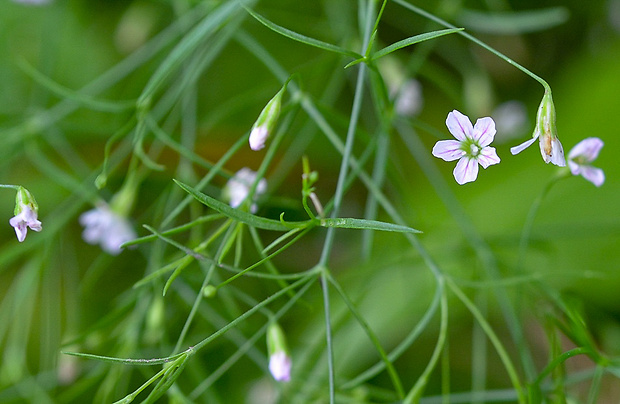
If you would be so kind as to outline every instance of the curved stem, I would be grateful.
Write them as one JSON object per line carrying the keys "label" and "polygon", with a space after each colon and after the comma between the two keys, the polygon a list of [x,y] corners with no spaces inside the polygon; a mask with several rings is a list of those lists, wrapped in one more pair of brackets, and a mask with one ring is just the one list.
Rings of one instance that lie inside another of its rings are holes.
{"label": "curved stem", "polygon": [[[487,50],[523,72],[539,82],[545,89],[545,91],[551,92],[549,84],[543,79],[515,61],[464,31],[458,31],[457,34],[466,38]],[[449,28],[458,28],[444,20],[402,0],[394,0],[394,2],[398,4],[443,26]]]}
{"label": "curved stem", "polygon": [[528,245],[534,221],[535,218],[545,197],[555,183],[561,179],[566,177],[567,170],[562,170],[558,175],[552,177],[535,200],[529,210],[521,235],[519,246],[519,253],[517,267],[519,270],[524,263],[524,259]]}

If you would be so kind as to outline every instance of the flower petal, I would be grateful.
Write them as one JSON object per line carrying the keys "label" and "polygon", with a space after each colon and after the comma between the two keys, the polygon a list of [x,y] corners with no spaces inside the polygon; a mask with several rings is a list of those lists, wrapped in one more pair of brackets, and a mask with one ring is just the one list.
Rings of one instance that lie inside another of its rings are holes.
{"label": "flower petal", "polygon": [[588,138],[584,139],[572,148],[569,154],[568,158],[573,159],[579,156],[583,157],[587,162],[592,162],[597,158],[600,151],[604,144],[602,140],[593,136]]}
{"label": "flower petal", "polygon": [[[563,148],[559,139],[555,137],[551,139],[551,152],[548,161],[545,157],[545,154],[543,154],[543,159],[548,163],[549,161],[553,164],[557,166],[562,167],[566,166],[566,160],[564,156]],[[542,152],[542,146],[541,149]]]}
{"label": "flower petal", "polygon": [[269,135],[269,132],[266,123],[257,127],[253,128],[250,134],[249,139],[249,144],[251,149],[255,151],[261,150],[265,147],[265,143]]}
{"label": "flower petal", "polygon": [[446,161],[452,161],[460,158],[466,153],[460,148],[462,144],[458,141],[452,140],[443,140],[437,142],[433,148],[432,153],[434,156],[442,159]]}
{"label": "flower petal", "polygon": [[599,187],[605,182],[605,177],[604,173],[602,169],[590,166],[581,166],[581,175],[587,180],[594,184],[595,186]]}
{"label": "flower petal", "polygon": [[27,234],[27,228],[26,223],[23,219],[22,215],[20,214],[9,220],[11,226],[14,227],[18,241],[22,243],[25,239]]}
{"label": "flower petal", "polygon": [[511,148],[510,150],[513,155],[515,155],[519,153],[528,147],[532,144],[537,140],[538,136],[536,136],[531,139],[517,146]]}
{"label": "flower petal", "polygon": [[453,172],[456,181],[461,185],[466,184],[464,183],[475,181],[477,177],[478,171],[478,164],[476,160],[471,158],[463,157],[458,162]]}
{"label": "flower petal", "polygon": [[269,368],[270,372],[276,381],[288,382],[290,379],[292,362],[289,356],[284,352],[280,351],[271,355],[269,362]]}
{"label": "flower petal", "polygon": [[498,156],[494,147],[484,147],[481,151],[478,157],[478,162],[485,170],[488,166],[500,163],[500,159]]}
{"label": "flower petal", "polygon": [[456,110],[451,111],[446,120],[446,124],[451,134],[457,139],[463,142],[467,137],[471,137],[473,131],[473,127],[468,117]]}
{"label": "flower petal", "polygon": [[578,164],[569,159],[568,161],[568,165],[572,174],[575,175],[579,175],[581,170],[581,166]]}
{"label": "flower petal", "polygon": [[485,117],[477,120],[475,126],[474,126],[472,135],[473,139],[477,141],[481,147],[488,146],[493,140],[496,133],[495,123],[493,119],[489,117]]}

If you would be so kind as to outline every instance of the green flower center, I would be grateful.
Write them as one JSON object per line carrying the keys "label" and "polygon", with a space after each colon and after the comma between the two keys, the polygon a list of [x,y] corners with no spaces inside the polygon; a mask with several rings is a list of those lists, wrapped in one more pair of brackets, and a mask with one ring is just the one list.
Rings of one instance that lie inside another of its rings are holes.
{"label": "green flower center", "polygon": [[480,154],[482,150],[482,146],[481,148],[478,143],[472,139],[468,138],[466,140],[462,142],[461,146],[461,150],[463,150],[467,156],[471,157],[472,158],[477,159]]}

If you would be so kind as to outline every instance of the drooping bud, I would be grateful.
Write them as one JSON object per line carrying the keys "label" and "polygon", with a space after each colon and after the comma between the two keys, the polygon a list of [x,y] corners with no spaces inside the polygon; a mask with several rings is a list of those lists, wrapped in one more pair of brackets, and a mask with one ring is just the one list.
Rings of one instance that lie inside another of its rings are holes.
{"label": "drooping bud", "polygon": [[14,213],[14,217],[10,219],[10,225],[14,228],[19,242],[23,242],[26,238],[28,226],[32,230],[38,232],[42,230],[41,222],[38,219],[38,205],[33,195],[28,190],[20,186],[17,188],[16,203]]}
{"label": "drooping bud", "polygon": [[537,138],[539,141],[540,149],[543,160],[547,163],[551,162],[553,164],[562,167],[566,166],[566,162],[562,146],[557,136],[556,121],[556,114],[551,92],[546,90],[538,109],[535,129],[533,134],[533,138],[516,147],[510,148],[513,155],[517,154],[532,144]]}
{"label": "drooping bud", "polygon": [[556,120],[556,114],[551,92],[545,92],[537,113],[536,125],[534,135],[540,136],[539,141],[541,153],[543,160],[547,163],[551,162],[556,165],[561,167],[566,166],[562,145],[557,137]]}
{"label": "drooping bud", "polygon": [[282,329],[276,322],[272,322],[269,326],[267,332],[267,345],[269,357],[269,368],[270,372],[276,381],[286,382],[290,381],[292,362],[287,350],[285,337]]}

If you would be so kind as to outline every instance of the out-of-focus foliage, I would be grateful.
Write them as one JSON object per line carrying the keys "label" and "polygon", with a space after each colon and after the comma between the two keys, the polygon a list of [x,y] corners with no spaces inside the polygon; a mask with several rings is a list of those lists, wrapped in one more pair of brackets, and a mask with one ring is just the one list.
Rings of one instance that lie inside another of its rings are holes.
{"label": "out-of-focus foliage", "polygon": [[[226,243],[221,217],[195,201],[183,205],[186,195],[172,179],[195,185],[211,173],[216,175],[202,191],[217,199],[229,178],[242,167],[263,168],[269,185],[257,215],[286,222],[308,220],[301,201],[303,154],[319,176],[312,192],[327,206],[335,193],[342,156],[302,100],[303,93],[344,143],[353,103],[358,67],[344,68],[352,59],[303,44],[269,30],[232,1],[150,0],[123,1],[58,0],[38,6],[3,0],[0,10],[0,183],[23,185],[36,196],[44,229],[19,244],[7,220],[13,215],[14,193],[0,188],[0,215],[6,223],[0,230],[0,402],[113,402],[133,392],[163,367],[105,363],[61,354],[63,350],[121,358],[158,358],[181,352],[210,336],[295,280],[242,277],[200,301],[207,272],[216,285],[232,275],[207,261],[226,249],[237,258],[222,258],[224,265],[244,269],[263,257],[250,246],[258,239],[266,246],[278,236],[237,227],[244,244]],[[600,380],[592,358],[619,356],[620,304],[620,167],[614,158],[620,147],[615,120],[620,102],[620,1],[432,1],[413,3],[477,37],[545,79],[553,87],[558,132],[566,153],[584,137],[598,136],[606,143],[595,165],[604,169],[607,182],[599,189],[577,176],[561,180],[548,191],[535,217],[526,254],[520,257],[519,242],[528,211],[558,169],[544,164],[535,146],[514,157],[508,149],[529,138],[543,90],[537,81],[456,33],[401,49],[384,58],[406,77],[416,77],[423,91],[423,107],[417,116],[401,119],[411,132],[396,130],[398,119],[391,121],[385,180],[378,185],[408,225],[425,233],[416,238],[446,276],[469,296],[506,346],[526,384],[533,385],[504,317],[502,297],[511,301],[533,357],[534,377],[564,351],[585,346],[589,355],[566,361],[566,379],[558,370],[542,384],[546,397],[618,400],[617,367],[609,366]],[[413,387],[429,362],[440,334],[440,294],[425,257],[403,236],[376,231],[370,244],[362,231],[338,229],[330,263],[333,339],[338,402],[391,402],[399,395],[387,371],[350,383],[382,359],[334,285],[341,285],[386,351],[391,352],[420,324],[420,335],[393,364],[407,392]],[[171,402],[329,402],[323,290],[316,281],[280,318],[293,359],[293,381],[278,385],[268,374],[264,327],[294,294],[292,290],[196,352],[180,359],[166,377],[177,382],[168,392]],[[503,364],[456,292],[449,292],[448,348],[426,384],[425,397],[453,393],[451,402],[470,401],[476,388],[497,395],[513,387]],[[475,183],[461,187],[452,182],[452,167],[431,157],[433,143],[449,136],[444,123],[448,112],[456,108],[472,117],[492,116],[498,104],[516,99],[525,105],[528,123],[511,135],[499,132],[494,143],[502,164],[481,172]],[[363,54],[362,38],[369,1],[250,1],[248,7],[287,29]],[[112,256],[82,241],[79,214],[123,194],[127,218],[141,237],[173,227],[196,221],[190,230],[169,236],[176,246],[156,238]],[[286,92],[279,124],[286,128],[269,160],[240,143],[267,102],[291,73],[300,98]],[[378,28],[376,50],[420,33],[444,28],[389,1]],[[326,233],[316,229],[273,260],[273,269],[287,276],[310,270],[319,262]],[[357,160],[371,147],[384,120],[375,110],[376,92],[367,78],[353,152]],[[345,193],[340,216],[395,221],[380,207],[377,217],[366,217],[370,188],[358,178]],[[134,135],[144,114],[149,115],[144,138]],[[485,271],[491,260],[500,277],[492,280]],[[212,167],[232,150],[239,150],[218,169]],[[194,305],[196,315],[190,327],[182,331]],[[485,245],[472,244],[470,229]],[[373,174],[373,159],[361,166]],[[145,399],[152,386],[135,399]]]}

